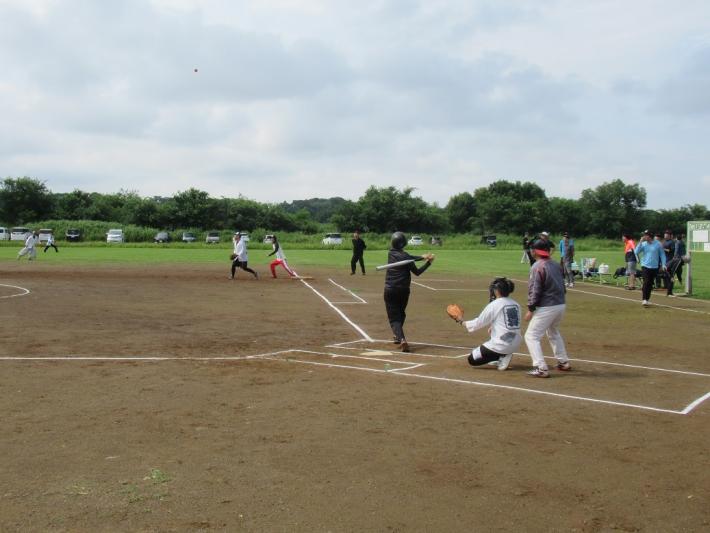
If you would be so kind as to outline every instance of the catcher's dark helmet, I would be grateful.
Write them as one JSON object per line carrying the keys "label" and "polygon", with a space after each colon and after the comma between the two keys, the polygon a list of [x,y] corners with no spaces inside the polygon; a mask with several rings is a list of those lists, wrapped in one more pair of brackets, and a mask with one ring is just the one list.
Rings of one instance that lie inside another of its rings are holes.
{"label": "catcher's dark helmet", "polygon": [[502,297],[506,297],[510,294],[514,292],[515,287],[514,282],[504,277],[498,277],[493,280],[489,286],[489,300],[492,301],[496,299],[495,290],[499,291]]}
{"label": "catcher's dark helmet", "polygon": [[407,239],[404,233],[400,231],[397,231],[392,234],[391,240],[391,244],[392,248],[397,249],[403,249],[407,243]]}

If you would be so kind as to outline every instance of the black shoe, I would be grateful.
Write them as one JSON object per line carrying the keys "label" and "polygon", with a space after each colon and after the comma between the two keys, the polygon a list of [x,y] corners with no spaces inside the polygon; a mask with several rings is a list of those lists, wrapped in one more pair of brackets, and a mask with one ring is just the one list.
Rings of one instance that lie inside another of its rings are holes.
{"label": "black shoe", "polygon": [[402,340],[396,337],[393,337],[393,343],[397,345],[401,344],[402,342]]}
{"label": "black shoe", "polygon": [[351,272],[350,276],[351,275],[355,275],[355,272]]}

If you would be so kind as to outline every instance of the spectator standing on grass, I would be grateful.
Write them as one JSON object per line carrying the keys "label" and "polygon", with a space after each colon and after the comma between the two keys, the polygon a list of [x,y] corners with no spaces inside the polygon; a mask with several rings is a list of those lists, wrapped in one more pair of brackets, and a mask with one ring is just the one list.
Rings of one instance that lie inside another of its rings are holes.
{"label": "spectator standing on grass", "polygon": [[681,258],[681,261],[678,266],[676,270],[676,274],[678,282],[682,284],[682,262],[683,258],[686,254],[686,245],[684,241],[684,234],[679,234],[675,243],[675,248],[674,257]]}
{"label": "spectator standing on grass", "polygon": [[44,248],[43,252],[46,253],[49,248],[52,247],[55,249],[55,253],[58,253],[58,249],[55,243],[54,235],[51,233],[49,233],[48,236],[45,248]]}
{"label": "spectator standing on grass", "polygon": [[571,367],[563,338],[559,328],[566,309],[564,279],[560,265],[550,259],[549,244],[540,239],[532,244],[532,251],[536,261],[530,270],[528,288],[528,310],[525,316],[525,320],[530,322],[524,337],[531,357],[534,368],[527,374],[533,377],[544,378],[549,378],[549,369],[544,357],[541,342],[542,336],[547,335],[557,362],[556,369],[562,371],[570,371]]}
{"label": "spectator standing on grass", "polygon": [[626,269],[626,273],[628,277],[628,284],[626,288],[628,290],[636,290],[636,271],[638,259],[635,252],[636,244],[631,234],[627,233],[623,235],[624,249],[624,256]]}
{"label": "spectator standing on grass", "polygon": [[286,260],[284,252],[279,243],[276,235],[273,235],[272,242],[272,246],[273,250],[268,256],[276,255],[276,259],[270,263],[270,268],[273,278],[276,278],[276,266],[281,265],[286,271],[290,277],[295,277],[296,275],[294,271],[290,268]]}
{"label": "spectator standing on grass", "polygon": [[642,306],[648,307],[655,280],[657,278],[659,270],[665,270],[666,262],[665,254],[661,243],[655,239],[651,231],[646,230],[635,250],[636,256],[640,258],[642,267],[643,286],[642,287]]}
{"label": "spectator standing on grass", "polygon": [[352,244],[353,246],[353,254],[351,260],[351,275],[354,275],[356,272],[356,266],[359,261],[361,269],[362,275],[365,275],[364,257],[364,251],[366,247],[365,241],[361,237],[359,230],[356,230],[353,234]]}
{"label": "spectator standing on grass", "polygon": [[523,263],[526,261],[530,262],[531,267],[534,262],[530,248],[531,244],[531,240],[528,232],[525,232],[522,242],[523,254],[520,262]]}
{"label": "spectator standing on grass", "polygon": [[18,261],[23,255],[29,254],[28,260],[32,261],[36,259],[36,246],[38,234],[39,232],[35,231],[26,238],[24,247],[18,252],[17,259]]}
{"label": "spectator standing on grass", "polygon": [[[666,259],[666,265],[670,265],[671,262],[674,257],[675,253],[675,240],[672,233],[670,229],[666,229],[664,233],[663,247]],[[670,282],[668,272],[665,272],[662,277],[665,289],[669,289]]]}
{"label": "spectator standing on grass", "polygon": [[[386,310],[390,327],[393,333],[395,344],[401,345],[401,352],[410,352],[403,328],[406,317],[406,309],[410,294],[411,274],[418,276],[428,269],[434,259],[434,254],[427,254],[423,256],[413,256],[404,251],[407,241],[405,234],[398,231],[392,234],[391,247],[388,254],[388,264],[408,260],[415,260],[407,264],[387,269],[385,277],[384,298]],[[414,261],[426,258],[425,264],[421,267],[417,267]]]}
{"label": "spectator standing on grass", "polygon": [[243,270],[252,274],[258,280],[258,274],[252,269],[248,267],[248,251],[246,242],[242,237],[240,233],[236,232],[233,237],[234,251],[235,258],[232,262],[231,269],[231,275],[230,279],[234,280],[237,268],[241,268]]}
{"label": "spectator standing on grass", "polygon": [[574,255],[575,251],[574,246],[574,241],[569,238],[568,232],[564,232],[561,240],[559,244],[560,256],[561,254],[560,264],[563,269],[563,273],[565,277],[565,287],[574,287],[574,274],[572,268],[572,264],[574,261]]}

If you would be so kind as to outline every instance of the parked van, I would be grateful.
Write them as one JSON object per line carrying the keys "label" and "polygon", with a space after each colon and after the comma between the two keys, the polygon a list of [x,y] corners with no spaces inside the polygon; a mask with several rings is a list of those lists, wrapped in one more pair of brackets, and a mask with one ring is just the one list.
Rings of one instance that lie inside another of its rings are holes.
{"label": "parked van", "polygon": [[327,233],[322,240],[322,244],[328,246],[333,246],[342,245],[343,241],[342,237],[340,233]]}
{"label": "parked van", "polygon": [[124,243],[124,235],[122,229],[111,229],[107,232],[107,236],[106,243]]}
{"label": "parked van", "polygon": [[46,229],[41,229],[39,230],[38,239],[40,243],[45,243],[49,240],[49,236],[53,234],[53,230],[48,228],[44,228]]}
{"label": "parked van", "polygon": [[24,227],[15,227],[11,229],[10,240],[15,241],[20,241],[24,242],[32,233],[31,229]]}
{"label": "parked van", "polygon": [[10,231],[9,229],[4,227],[0,227],[0,240],[10,240]]}

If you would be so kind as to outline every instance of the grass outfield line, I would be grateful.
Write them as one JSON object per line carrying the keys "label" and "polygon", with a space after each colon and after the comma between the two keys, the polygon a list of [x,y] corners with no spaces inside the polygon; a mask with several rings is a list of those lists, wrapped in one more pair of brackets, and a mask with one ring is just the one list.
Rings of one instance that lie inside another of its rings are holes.
{"label": "grass outfield line", "polygon": [[[64,244],[57,253],[52,249],[45,253],[39,247],[37,261],[46,264],[136,264],[186,263],[223,264],[228,269],[230,249],[222,248],[187,248],[151,247],[141,248],[116,246],[108,247],[71,246]],[[522,252],[507,250],[448,250],[444,248],[431,250],[437,257],[433,266],[433,271],[463,274],[504,275],[518,278],[527,276],[528,270],[527,264],[520,262]],[[345,274],[350,271],[351,250],[314,250],[292,249],[284,245],[289,263],[300,273],[306,275],[308,266],[341,268]],[[710,254],[695,253],[693,257],[694,297],[710,299]],[[609,264],[611,273],[622,264],[622,253],[609,251],[583,252],[576,254],[580,263],[583,257],[596,257],[598,264],[602,262]],[[249,251],[249,265],[258,269],[265,269],[273,257],[268,257],[268,250],[256,250]],[[373,273],[376,266],[387,262],[387,251],[365,252],[366,268]],[[0,263],[14,261],[21,246],[15,247],[0,247]],[[407,249],[412,254],[429,252],[429,248],[423,247],[419,249]]]}

